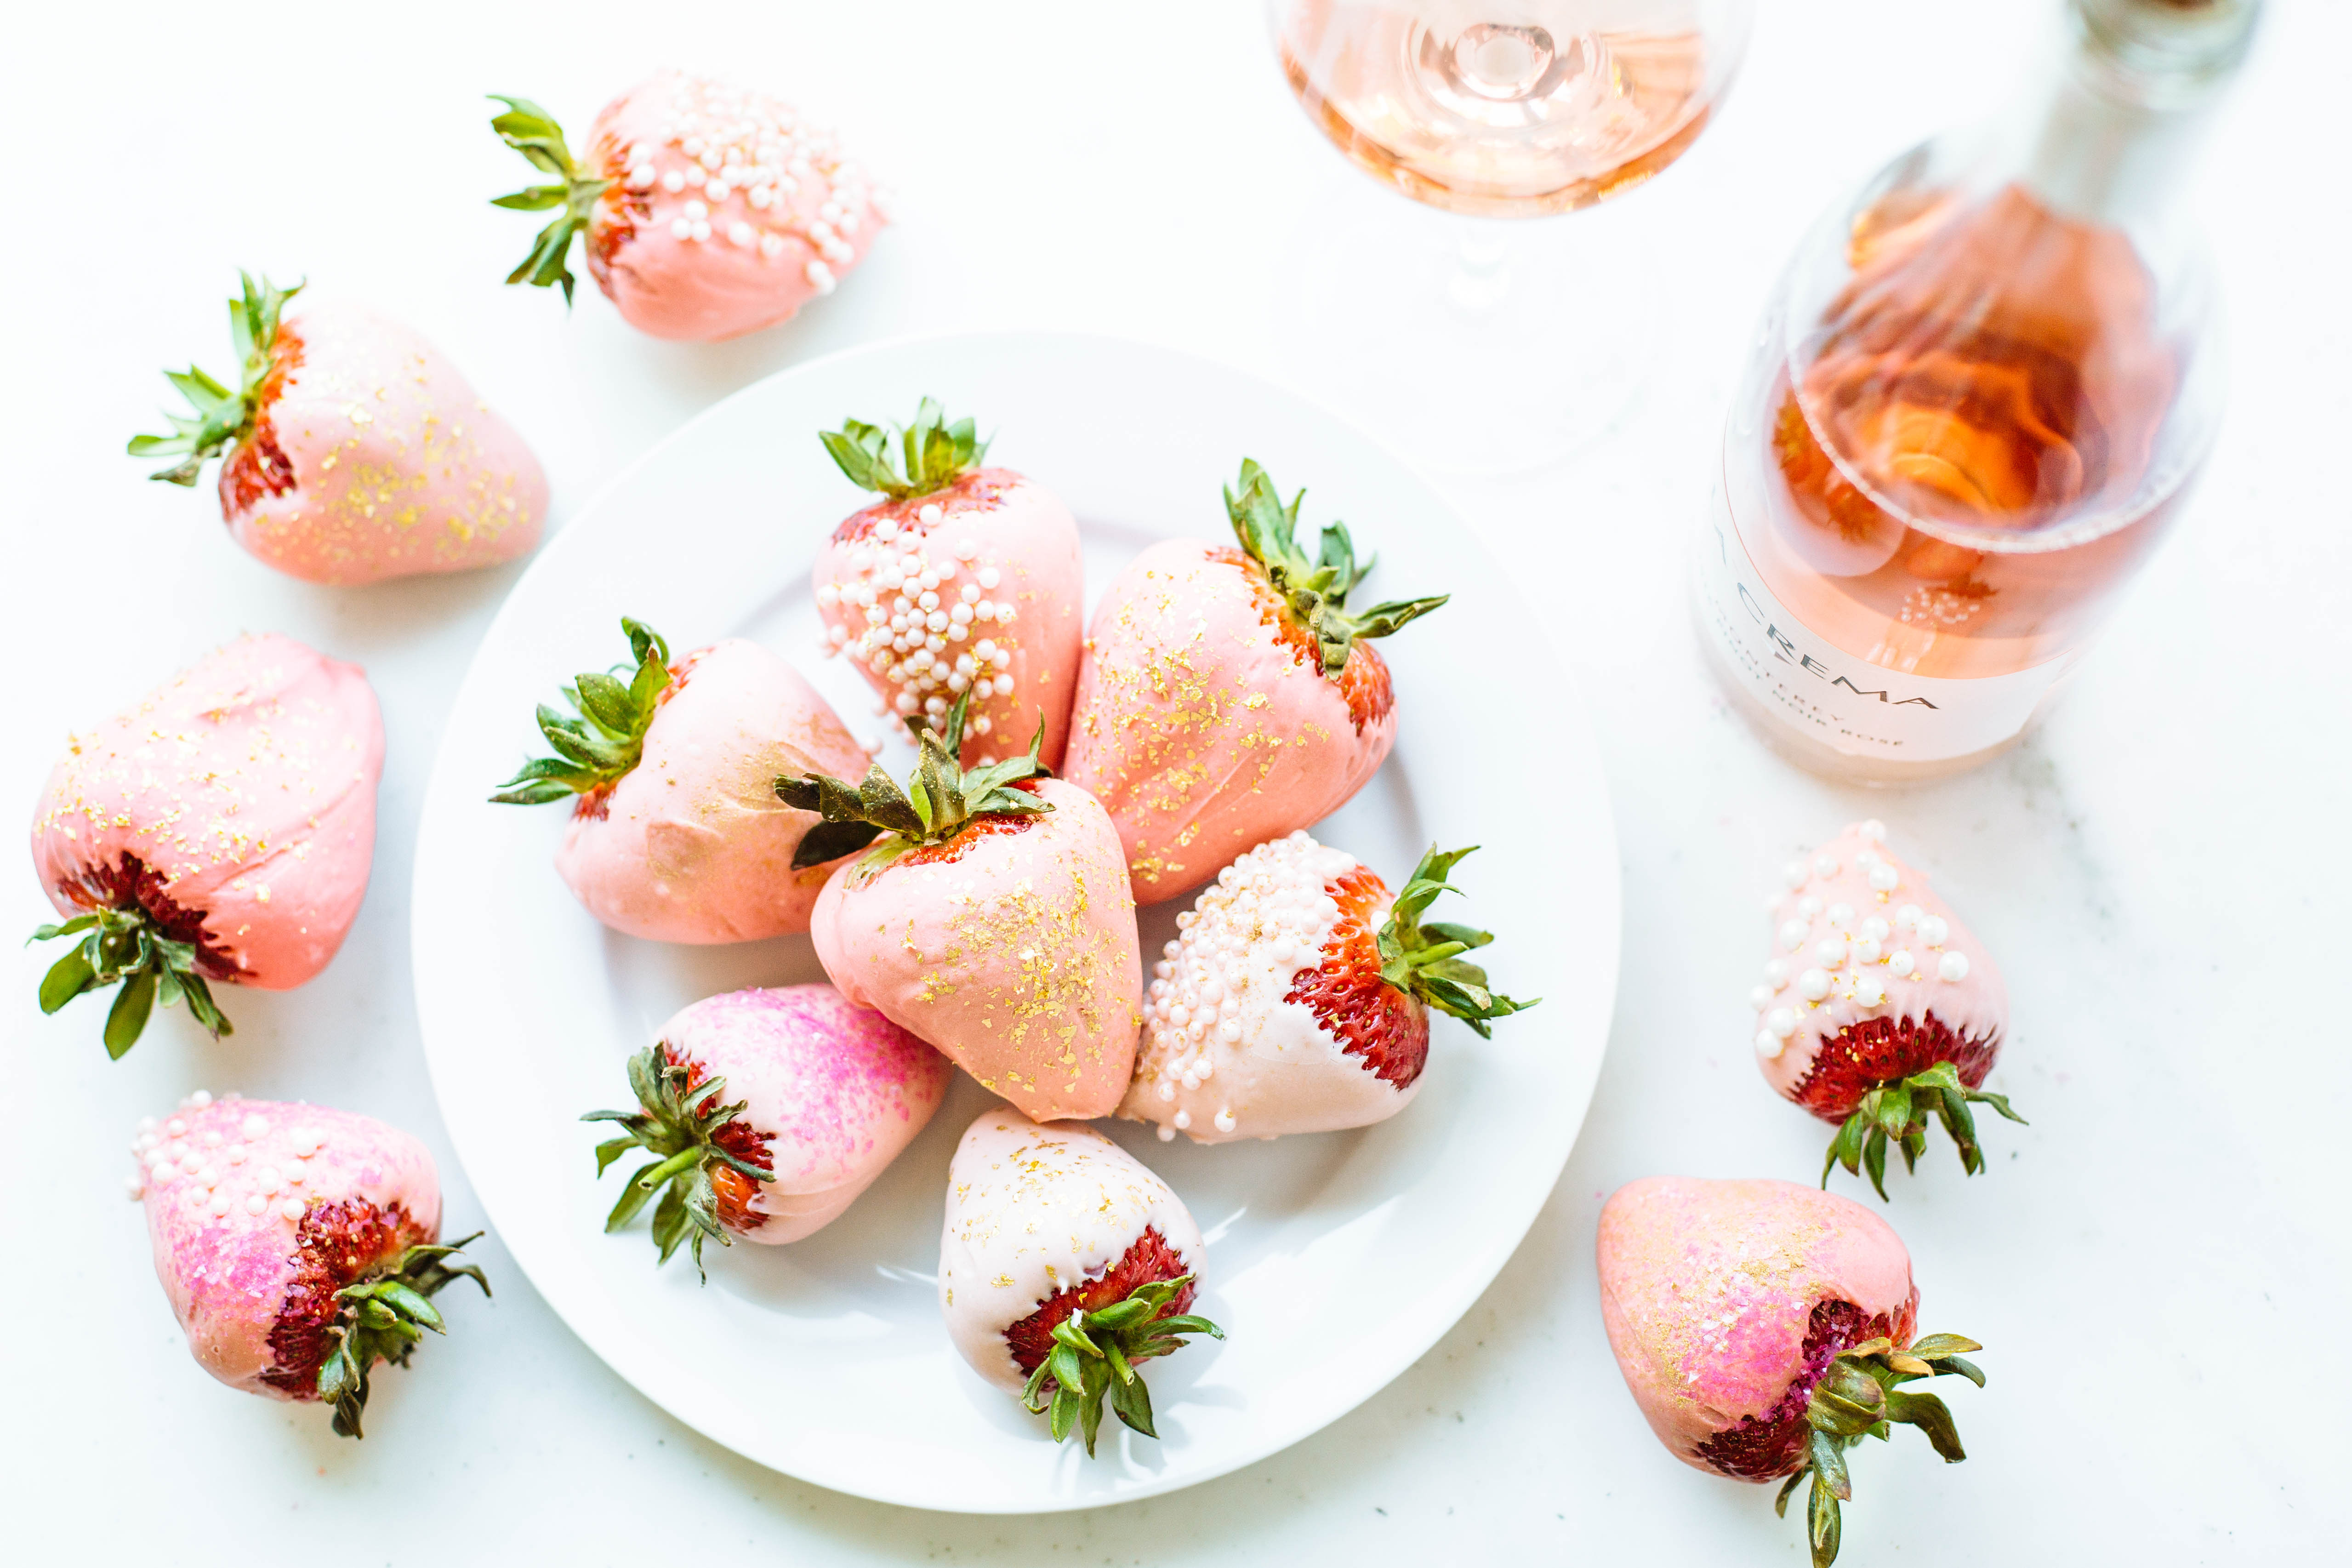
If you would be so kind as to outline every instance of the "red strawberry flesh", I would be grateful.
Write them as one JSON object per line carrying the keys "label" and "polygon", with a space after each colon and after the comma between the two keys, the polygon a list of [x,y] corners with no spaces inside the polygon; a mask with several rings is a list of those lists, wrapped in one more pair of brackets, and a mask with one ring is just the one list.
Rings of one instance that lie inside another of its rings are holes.
{"label": "red strawberry flesh", "polygon": [[1376,921],[1391,901],[1383,881],[1368,868],[1360,867],[1326,885],[1341,913],[1318,967],[1297,971],[1285,1000],[1307,1006],[1348,1054],[1357,1056],[1381,1079],[1402,1089],[1418,1079],[1427,1062],[1430,1029],[1425,1008],[1381,978]]}
{"label": "red strawberry flesh", "polygon": [[433,1243],[435,1235],[415,1222],[399,1201],[383,1208],[362,1198],[310,1205],[300,1222],[297,1245],[298,1267],[268,1337],[276,1364],[261,1374],[262,1381],[296,1400],[316,1399],[319,1370],[336,1342],[333,1330],[345,1306],[336,1296],[341,1289],[394,1263],[406,1247]]}
{"label": "red strawberry flesh", "polygon": [[[1212,557],[1240,569],[1247,582],[1262,624],[1270,628],[1301,667],[1323,676],[1320,649],[1312,633],[1296,618],[1271,582],[1264,567],[1233,546],[1221,546],[1210,552]],[[1347,704],[1356,731],[1360,735],[1367,723],[1391,713],[1394,706],[1393,684],[1383,659],[1370,644],[1360,639],[1351,644],[1347,662],[1334,682]]]}
{"label": "red strawberry flesh", "polygon": [[[758,1184],[733,1167],[722,1164],[712,1169],[712,1183],[718,1196],[718,1215],[721,1224],[740,1234],[747,1234],[767,1224],[768,1215],[749,1206],[758,1189]],[[769,1150],[773,1135],[761,1132],[740,1114],[710,1131],[710,1141],[724,1152],[762,1170],[773,1172]],[[708,1068],[665,1043],[662,1055],[668,1067],[686,1069],[686,1090],[690,1093],[710,1077]],[[724,1103],[725,1089],[719,1092]]]}
{"label": "red strawberry flesh", "polygon": [[78,906],[87,910],[127,908],[135,905],[143,911],[155,931],[169,940],[187,943],[196,948],[196,969],[207,980],[233,981],[242,973],[238,965],[215,944],[204,929],[206,911],[183,909],[165,889],[165,879],[133,855],[123,854],[113,866],[91,868],[76,882],[59,884],[59,893]]}
{"label": "red strawberry flesh", "polygon": [[1746,1417],[1696,1447],[1697,1457],[1723,1475],[1759,1482],[1793,1473],[1806,1463],[1809,1426],[1806,1414],[1811,1394],[1841,1352],[1874,1338],[1886,1337],[1907,1345],[1916,1327],[1916,1299],[1898,1314],[1866,1317],[1861,1308],[1849,1300],[1832,1299],[1815,1303],[1810,1315],[1800,1367],[1782,1398],[1764,1415]]}
{"label": "red strawberry flesh", "polygon": [[292,463],[281,447],[274,426],[271,410],[283,392],[287,374],[304,362],[304,342],[289,326],[280,325],[271,347],[271,366],[261,384],[253,428],[230,449],[219,477],[219,490],[225,516],[233,517],[265,498],[285,494],[299,483]]}
{"label": "red strawberry flesh", "polygon": [[[1118,1259],[1097,1276],[1057,1292],[1004,1331],[1013,1357],[1024,1373],[1033,1373],[1054,1350],[1053,1330],[1078,1309],[1094,1311],[1118,1303],[1143,1285],[1179,1278],[1189,1272],[1178,1254],[1156,1227],[1147,1227]],[[1161,1315],[1177,1315],[1189,1312],[1195,1295],[1195,1284],[1188,1283],[1171,1298]]]}
{"label": "red strawberry flesh", "polygon": [[1904,1079],[1942,1061],[1953,1062],[1963,1083],[1971,1089],[1980,1087],[1995,1060],[2000,1040],[1996,1033],[1971,1039],[1957,1033],[1929,1010],[1921,1017],[1873,1017],[1849,1026],[1823,1042],[1816,1059],[1790,1094],[1793,1100],[1827,1122],[1842,1124],[1870,1090]]}

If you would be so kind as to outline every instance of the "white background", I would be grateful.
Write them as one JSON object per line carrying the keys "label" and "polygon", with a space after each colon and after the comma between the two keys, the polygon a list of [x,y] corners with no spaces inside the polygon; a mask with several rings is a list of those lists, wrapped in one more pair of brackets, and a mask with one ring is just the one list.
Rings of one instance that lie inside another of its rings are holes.
{"label": "white background", "polygon": [[[223,539],[209,495],[144,483],[120,444],[154,421],[163,363],[227,365],[220,303],[241,265],[358,293],[425,330],[528,437],[554,479],[556,525],[629,459],[715,397],[787,363],[882,334],[981,325],[1084,326],[1180,344],[1311,384],[1283,307],[1319,233],[1357,223],[1419,247],[1436,219],[1348,169],[1288,102],[1252,3],[533,5],[51,7],[11,19],[0,74],[9,194],[0,428],[7,489],[0,600],[17,671],[0,796],[26,815],[61,739],[241,629],[284,631],[369,668],[390,731],[374,885],[343,955],[301,993],[231,994],[238,1033],[213,1045],[173,1013],[121,1065],[104,1060],[95,1003],[40,1019],[37,949],[15,961],[0,1101],[15,1145],[0,1198],[0,1517],[24,1562],[662,1562],[749,1551],[799,1563],[1802,1560],[1765,1491],[1685,1470],[1648,1438],[1604,1348],[1589,1255],[1606,1192],[1644,1173],[1807,1175],[1827,1131],[1764,1090],[1746,1046],[1770,876],[1792,849],[1877,814],[2002,956],[2017,1016],[2000,1079],[2034,1124],[1990,1130],[1990,1173],[1964,1184],[1946,1148],[1895,1194],[1931,1327],[1980,1338],[1990,1387],[1950,1396],[1973,1458],[1948,1468],[1914,1440],[1859,1454],[1848,1563],[2320,1561],[2350,1534],[2338,1356],[2347,1289],[2347,731],[2341,659],[2352,515],[2338,472],[2350,428],[2341,97],[2352,7],[2285,0],[2197,179],[2233,313],[2234,405],[2203,490],[2045,732],[1974,777],[1890,795],[1826,788],[1762,753],[1711,694],[1686,628],[1680,571],[1732,381],[1772,275],[1816,212],[1869,167],[2004,92],[2047,0],[1768,0],[1739,89],[1684,163],[1614,206],[1551,225],[1565,238],[1643,255],[1661,297],[1644,397],[1603,445],[1542,474],[1447,488],[1555,614],[1558,661],[1529,689],[1580,694],[1612,782],[1626,869],[1625,948],[1615,1034],[1584,1139],[1528,1241],[1466,1320],[1407,1375],[1317,1438],[1215,1484],[1110,1511],[1032,1520],[929,1516],[842,1499],[751,1466],[663,1416],[573,1342],[490,1240],[496,1303],[457,1302],[454,1334],[379,1384],[363,1446],[331,1438],[319,1412],[230,1395],[187,1361],[121,1189],[131,1123],[197,1086],[349,1105],[416,1130],[442,1156],[454,1226],[477,1215],[425,1083],[405,973],[413,819],[446,703],[513,571],[334,592],[273,576]],[[484,127],[488,89],[534,96],[574,127],[651,65],[676,62],[768,85],[831,120],[900,191],[903,220],[837,295],[784,329],[715,348],[639,339],[588,286],[579,304],[499,287],[534,222],[485,205],[525,173]],[[0,929],[30,929],[47,906],[20,874]],[[1566,307],[1596,305],[1565,269],[1524,280]]]}

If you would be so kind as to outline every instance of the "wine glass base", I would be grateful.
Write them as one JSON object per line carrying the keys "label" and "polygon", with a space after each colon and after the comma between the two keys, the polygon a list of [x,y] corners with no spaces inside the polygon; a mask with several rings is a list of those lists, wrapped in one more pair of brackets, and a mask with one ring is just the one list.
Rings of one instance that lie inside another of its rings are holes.
{"label": "wine glass base", "polygon": [[1313,226],[1299,246],[1276,319],[1292,380],[1435,471],[1496,476],[1541,468],[1604,437],[1622,422],[1643,386],[1643,350],[1654,291],[1640,247],[1591,214],[1536,221],[1474,219],[1384,205],[1381,212],[1339,212]]}

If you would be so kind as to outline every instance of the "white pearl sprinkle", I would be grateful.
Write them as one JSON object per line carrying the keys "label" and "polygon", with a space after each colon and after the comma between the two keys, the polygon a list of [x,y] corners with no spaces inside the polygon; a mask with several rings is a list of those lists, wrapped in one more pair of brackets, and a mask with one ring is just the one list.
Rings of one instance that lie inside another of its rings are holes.
{"label": "white pearl sprinkle", "polygon": [[1883,841],[1885,836],[1886,828],[1883,821],[1874,818],[1867,819],[1858,826],[1857,831],[1861,837],[1874,841]]}
{"label": "white pearl sprinkle", "polygon": [[1860,927],[1862,935],[1868,940],[1883,942],[1891,935],[1891,930],[1887,921],[1883,918],[1874,915],[1864,920]]}
{"label": "white pearl sprinkle", "polygon": [[1906,904],[1897,910],[1895,919],[1895,928],[1906,930],[1916,927],[1924,916],[1923,909],[1915,904]]}
{"label": "white pearl sprinkle", "polygon": [[304,1205],[299,1199],[289,1198],[281,1203],[279,1211],[283,1218],[291,1221],[299,1221],[304,1214]]}
{"label": "white pearl sprinkle", "polygon": [[1767,1059],[1775,1059],[1780,1056],[1784,1048],[1784,1041],[1769,1030],[1759,1032],[1756,1038],[1755,1045],[1759,1055]]}
{"label": "white pearl sprinkle", "polygon": [[1801,948],[1809,932],[1809,926],[1804,921],[1792,919],[1780,925],[1778,934],[1782,946],[1792,952]]}
{"label": "white pearl sprinkle", "polygon": [[199,1108],[206,1106],[213,1102],[213,1096],[208,1090],[198,1089],[189,1096],[189,1102]]}
{"label": "white pearl sprinkle", "polygon": [[245,1203],[246,1211],[252,1215],[257,1216],[263,1214],[268,1205],[267,1200],[257,1194],[256,1195],[248,1196]]}
{"label": "white pearl sprinkle", "polygon": [[1841,901],[1829,907],[1825,912],[1828,921],[1834,927],[1843,929],[1849,926],[1854,918],[1855,912],[1852,905]]}
{"label": "white pearl sprinkle", "polygon": [[1764,977],[1767,983],[1776,989],[1785,984],[1788,977],[1788,966],[1784,960],[1775,958],[1767,962],[1764,967]]}
{"label": "white pearl sprinkle", "polygon": [[256,1113],[246,1116],[241,1123],[241,1131],[247,1140],[258,1139],[268,1132],[268,1121],[261,1115]]}
{"label": "white pearl sprinkle", "polygon": [[1219,1110],[1213,1120],[1216,1129],[1223,1133],[1234,1131],[1237,1121],[1229,1109]]}
{"label": "white pearl sprinkle", "polygon": [[1865,974],[1856,979],[1853,998],[1863,1006],[1874,1007],[1883,1003],[1885,997],[1885,991],[1883,983],[1874,975]]}
{"label": "white pearl sprinkle", "polygon": [[1907,950],[1898,949],[1889,955],[1886,961],[1886,966],[1892,973],[1898,977],[1908,977],[1914,971],[1916,965],[1914,957]]}
{"label": "white pearl sprinkle", "polygon": [[1794,1034],[1797,1026],[1797,1018],[1792,1009],[1778,1008],[1769,1013],[1764,1021],[1765,1028],[1780,1038],[1786,1039]]}
{"label": "white pearl sprinkle", "polygon": [[1791,860],[1783,868],[1783,880],[1791,891],[1800,889],[1807,882],[1809,872],[1801,861]]}
{"label": "white pearl sprinkle", "polygon": [[1189,1129],[1192,1123],[1192,1119],[1188,1110],[1179,1109],[1172,1119],[1174,1126],[1180,1130]]}
{"label": "white pearl sprinkle", "polygon": [[1880,942],[1865,937],[1855,942],[1851,948],[1852,956],[1857,964],[1876,964],[1882,956]]}
{"label": "white pearl sprinkle", "polygon": [[1833,970],[1843,964],[1848,955],[1848,946],[1842,939],[1829,938],[1815,944],[1814,954],[1819,963],[1824,970]]}
{"label": "white pearl sprinkle", "polygon": [[212,1213],[217,1215],[227,1214],[232,1201],[227,1194],[216,1191],[213,1194],[207,1205]]}
{"label": "white pearl sprinkle", "polygon": [[1803,918],[1809,920],[1820,914],[1822,909],[1822,900],[1815,897],[1808,896],[1800,900],[1797,907],[1800,915]]}
{"label": "white pearl sprinkle", "polygon": [[997,568],[992,565],[983,567],[977,573],[977,582],[983,590],[994,590],[1002,582],[1001,574]]}
{"label": "white pearl sprinkle", "polygon": [[1943,954],[1939,960],[1937,969],[1939,978],[1946,982],[1958,982],[1965,979],[1969,972],[1969,963],[1966,954],[1957,952],[1949,952]]}
{"label": "white pearl sprinkle", "polygon": [[1834,877],[1840,869],[1839,862],[1833,858],[1824,855],[1817,858],[1814,863],[1814,870],[1821,877],[1825,879]]}
{"label": "white pearl sprinkle", "polygon": [[1818,1002],[1827,996],[1831,988],[1830,977],[1825,971],[1818,968],[1807,969],[1799,978],[1797,984],[1800,992],[1807,1000]]}
{"label": "white pearl sprinkle", "polygon": [[1931,949],[1942,947],[1948,936],[1948,922],[1941,916],[1927,916],[1918,922],[1918,931],[1921,941]]}
{"label": "white pearl sprinkle", "polygon": [[1752,1009],[1761,1010],[1769,1006],[1778,988],[1767,985],[1759,985],[1751,989],[1749,999]]}
{"label": "white pearl sprinkle", "polygon": [[[1172,1142],[1175,1135],[1173,1128],[1168,1125],[1162,1124],[1156,1129],[1156,1135],[1160,1142]],[[1172,1098],[1172,1089],[1163,1090],[1163,1098]]]}
{"label": "white pearl sprinkle", "polygon": [[1889,893],[1899,886],[1899,877],[1895,868],[1882,863],[1869,870],[1868,880],[1871,889],[1881,893]]}

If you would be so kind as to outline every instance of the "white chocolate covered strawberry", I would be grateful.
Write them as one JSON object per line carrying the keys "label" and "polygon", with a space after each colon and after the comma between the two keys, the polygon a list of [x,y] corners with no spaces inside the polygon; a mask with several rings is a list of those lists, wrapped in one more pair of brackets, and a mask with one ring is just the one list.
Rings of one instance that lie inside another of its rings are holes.
{"label": "white chocolate covered strawberry", "polygon": [[634,662],[625,678],[585,672],[564,692],[577,714],[568,718],[542,704],[537,721],[557,756],[530,762],[491,800],[509,804],[575,803],[556,868],[593,915],[613,929],[649,940],[703,944],[750,941],[805,931],[825,869],[797,865],[795,856],[816,817],[780,803],[772,787],[776,777],[817,769],[856,771],[866,755],[817,692],[788,663],[751,641],[727,639],[671,662],[667,645],[651,628],[624,618]]}
{"label": "white chocolate covered strawberry", "polygon": [[230,1031],[209,990],[217,983],[289,990],[314,977],[337,952],[360,907],[370,875],[384,737],[376,700],[362,671],[278,635],[233,641],[89,731],[76,734],[52,771],[33,817],[32,858],[43,889],[66,921],[39,928],[36,938],[80,937],[41,983],[40,1005],[50,1014],[85,992],[120,984],[103,1035],[110,1054],[119,1058],[137,1039],[155,1005],[186,1000],[192,1014],[216,1036]]}
{"label": "white chocolate covered strawberry", "polygon": [[1926,877],[1885,848],[1885,826],[1874,819],[1852,825],[1810,857],[1788,864],[1785,891],[1772,911],[1774,952],[1751,996],[1760,1026],[1755,1043],[1760,1068],[1777,1092],[1841,1129],[1824,1161],[1823,1181],[1836,1164],[1865,1173],[1883,1199],[1886,1150],[1893,1143],[1909,1170],[1925,1148],[1929,1119],[1941,1120],[1971,1175],[1985,1169],[1969,1105],[1986,1102],[2010,1121],[2022,1122],[2004,1097],[1981,1089],[1997,1058],[2009,1019],[2006,987],[1989,952],[1933,891]]}
{"label": "white chocolate covered strawberry", "polygon": [[1223,1335],[1207,1319],[1190,1314],[1203,1244],[1198,1226],[1167,1184],[1106,1137],[1070,1122],[1044,1126],[1001,1107],[982,1114],[963,1133],[951,1164],[939,1276],[941,1307],[952,1343],[978,1374],[1048,1417],[1056,1443],[1076,1426],[1093,1455],[1105,1394],[1124,1425],[1155,1437],[1150,1401],[1137,1365],[1182,1347],[1184,1334]]}
{"label": "white chocolate covered strawberry", "polygon": [[1416,1093],[1428,1058],[1431,1008],[1454,1014],[1486,1037],[1490,1020],[1533,1006],[1490,991],[1486,972],[1459,956],[1493,940],[1487,932],[1419,919],[1466,850],[1426,855],[1394,900],[1381,878],[1343,851],[1318,844],[1302,830],[1253,849],[1227,868],[1179,921],[1180,936],[1167,945],[1149,988],[1134,1079],[1118,1110],[1123,1118],[1158,1122],[1163,1141],[1179,1132],[1210,1143],[1369,1125],[1396,1114]]}
{"label": "white chocolate covered strawberry", "polygon": [[775,782],[783,800],[825,817],[803,851],[803,860],[863,849],[827,879],[812,918],[811,938],[827,974],[853,1004],[874,1008],[942,1051],[987,1088],[1039,1120],[1103,1116],[1118,1105],[1133,1066],[1141,989],[1139,936],[1114,826],[1086,792],[1041,773],[1034,752],[968,772],[954,762],[966,711],[961,698],[940,732],[911,720],[923,756],[904,790],[877,765],[859,785],[820,774]]}
{"label": "white chocolate covered strawberry", "polygon": [[1358,566],[1349,530],[1336,523],[1324,529],[1318,557],[1309,560],[1293,540],[1301,492],[1285,508],[1265,472],[1247,459],[1225,504],[1241,548],[1176,539],[1147,549],[1115,581],[1097,608],[1082,657],[1064,775],[1098,797],[1118,826],[1139,905],[1180,896],[1249,847],[1311,825],[1346,803],[1379,769],[1396,736],[1393,690],[1386,666],[1369,642],[1446,603],[1443,595],[1349,612],[1345,601],[1371,566]]}
{"label": "white chocolate covered strawberry", "polygon": [[1866,1435],[1887,1438],[1893,1423],[1917,1426],[1948,1463],[1966,1458],[1948,1412],[1937,1396],[1904,1387],[1916,1379],[1956,1373],[1982,1386],[1983,1375],[1964,1358],[1978,1343],[1948,1333],[1914,1338],[1918,1299],[1905,1246],[1886,1223],[1852,1201],[1782,1181],[1653,1177],[1622,1186],[1602,1208],[1596,1246],[1604,1326],[1629,1389],[1656,1436],[1680,1460],[1708,1472],[1759,1483],[1787,1477],[1776,1505],[1782,1512],[1800,1480],[1813,1476],[1807,1520],[1815,1568],[1826,1568],[1838,1553],[1841,1501],[1852,1496],[1845,1453]]}
{"label": "white chocolate covered strawberry", "polygon": [[703,1239],[779,1245],[803,1239],[838,1217],[929,1121],[953,1072],[945,1058],[875,1011],[851,1005],[832,985],[806,984],[722,994],[691,1005],[667,1022],[656,1043],[630,1060],[627,1074],[640,1110],[593,1111],[583,1120],[620,1122],[625,1133],[598,1146],[598,1173],[635,1148],[655,1158],[631,1173],[606,1228],[620,1229],[659,1190],[651,1230],[665,1264],[684,1241],[700,1271]]}
{"label": "white chocolate covered strawberry", "polygon": [[289,307],[300,287],[282,291],[246,275],[242,298],[229,302],[232,334],[241,363],[239,385],[226,386],[197,369],[166,375],[194,405],[193,416],[171,416],[173,435],[132,438],[132,456],[182,456],[182,462],[152,477],[193,487],[211,456],[225,456],[218,486],[223,518],[237,542],[266,563],[304,581],[340,585],[484,567],[528,553],[539,542],[549,499],[545,473],[517,434],[480,401],[451,363],[412,330],[352,303],[307,299]]}
{"label": "white chocolate covered strawberry", "polygon": [[553,180],[496,200],[501,207],[557,212],[508,283],[560,284],[569,302],[575,281],[568,262],[575,235],[584,237],[588,268],[630,325],[660,339],[722,340],[781,323],[813,299],[829,293],[864,257],[887,218],[887,195],[841,153],[834,135],[771,95],[665,68],[607,104],[593,123],[585,154],[575,161],[554,118],[528,100],[493,95],[509,108],[491,121],[500,137]]}
{"label": "white chocolate covered strawberry", "polygon": [[359,1438],[372,1369],[380,1359],[404,1367],[425,1331],[446,1331],[430,1297],[460,1275],[489,1291],[478,1269],[448,1258],[477,1237],[439,1246],[441,1203],[433,1160],[414,1137],[370,1118],[320,1107],[213,1097],[199,1090],[163,1122],[143,1120],[132,1148],[141,1168],[131,1180],[132,1195],[143,1199],[157,1272],[199,1365],[229,1386],[276,1399],[330,1403],[336,1433]]}
{"label": "white chocolate covered strawberry", "polygon": [[826,650],[845,655],[899,716],[940,719],[960,698],[969,696],[965,753],[973,762],[1011,754],[1043,722],[1037,752],[1047,768],[1059,768],[1064,756],[1080,651],[1084,584],[1079,532],[1068,508],[1044,488],[1009,468],[979,467],[985,450],[970,418],[947,426],[940,405],[927,397],[899,439],[905,459],[902,478],[883,429],[853,420],[821,439],[852,481],[886,498],[845,520],[819,552],[814,568],[814,593],[826,629]]}

